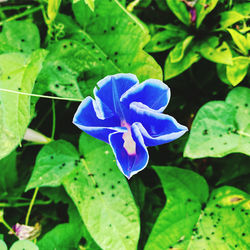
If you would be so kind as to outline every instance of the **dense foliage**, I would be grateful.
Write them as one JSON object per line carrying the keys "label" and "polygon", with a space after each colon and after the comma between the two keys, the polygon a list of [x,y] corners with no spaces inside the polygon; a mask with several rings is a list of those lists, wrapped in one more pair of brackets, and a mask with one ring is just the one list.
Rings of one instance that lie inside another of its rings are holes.
{"label": "dense foliage", "polygon": [[[249,20],[250,3],[245,1],[209,0],[131,0],[0,0],[0,222],[0,250],[10,250],[91,249],[144,249],[148,250],[175,249],[249,249],[250,242],[249,217],[250,203],[249,199],[250,111],[249,66],[250,35]],[[141,82],[151,78],[163,81],[171,88],[171,99],[164,113],[171,115],[188,128],[190,132],[173,142],[148,148],[150,159],[147,167],[128,181],[119,170],[110,146],[82,132],[71,123],[79,104],[85,97],[92,96],[97,82],[106,76],[118,73],[133,73]]]}

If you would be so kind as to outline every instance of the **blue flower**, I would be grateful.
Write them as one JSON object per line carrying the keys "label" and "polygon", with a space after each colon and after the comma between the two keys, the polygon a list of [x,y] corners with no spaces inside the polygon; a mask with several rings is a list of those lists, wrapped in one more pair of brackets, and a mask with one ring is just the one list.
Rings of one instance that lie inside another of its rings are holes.
{"label": "blue flower", "polygon": [[170,142],[182,136],[187,130],[186,126],[181,125],[172,117],[162,113],[169,101],[170,97],[170,90],[164,83],[159,80],[151,79],[147,80],[140,84],[136,76],[132,74],[115,74],[117,75],[108,76],[97,83],[97,87],[94,88],[94,95],[95,99],[89,96],[83,100],[77,110],[73,119],[73,123],[88,134],[109,144],[114,152],[118,166],[121,171],[128,179],[132,176],[146,167],[149,158],[147,148],[147,146],[154,146]]}

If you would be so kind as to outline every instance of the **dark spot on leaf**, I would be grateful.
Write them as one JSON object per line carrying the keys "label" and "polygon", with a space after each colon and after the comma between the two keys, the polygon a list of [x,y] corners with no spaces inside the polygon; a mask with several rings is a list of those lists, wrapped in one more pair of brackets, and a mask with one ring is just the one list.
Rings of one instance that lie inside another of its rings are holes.
{"label": "dark spot on leaf", "polygon": [[204,213],[204,216],[207,216],[207,213]]}
{"label": "dark spot on leaf", "polygon": [[201,209],[204,210],[206,206],[206,203],[202,203],[201,205]]}
{"label": "dark spot on leaf", "polygon": [[214,149],[214,147],[212,147],[209,149],[213,151]]}
{"label": "dark spot on leaf", "polygon": [[98,58],[99,61],[102,61],[102,58]]}
{"label": "dark spot on leaf", "polygon": [[79,200],[78,203],[79,204],[82,202]]}
{"label": "dark spot on leaf", "polygon": [[57,70],[61,71],[62,70],[61,66],[57,66]]}
{"label": "dark spot on leaf", "polygon": [[242,209],[241,208],[241,212],[244,212],[246,210]]}
{"label": "dark spot on leaf", "polygon": [[105,58],[108,60],[111,58],[108,56]]}
{"label": "dark spot on leaf", "polygon": [[128,203],[125,203],[125,206],[128,206]]}
{"label": "dark spot on leaf", "polygon": [[190,202],[193,201],[189,198],[188,197],[187,202]]}
{"label": "dark spot on leaf", "polygon": [[223,240],[225,240],[225,237],[220,238]]}
{"label": "dark spot on leaf", "polygon": [[116,187],[113,185],[112,184],[111,189],[114,189]]}
{"label": "dark spot on leaf", "polygon": [[67,163],[63,163],[62,166],[64,167],[66,164]]}
{"label": "dark spot on leaf", "polygon": [[239,246],[236,244],[235,247],[236,248]]}
{"label": "dark spot on leaf", "polygon": [[120,182],[122,181],[117,181],[118,184],[122,183]]}
{"label": "dark spot on leaf", "polygon": [[245,214],[246,215],[248,215],[247,211]]}
{"label": "dark spot on leaf", "polygon": [[212,212],[208,215],[213,216],[215,214]]}
{"label": "dark spot on leaf", "polygon": [[102,176],[106,176],[106,173],[103,173]]}
{"label": "dark spot on leaf", "polygon": [[227,145],[227,142],[222,143],[225,145]]}
{"label": "dark spot on leaf", "polygon": [[211,232],[212,235],[214,235],[214,232]]}
{"label": "dark spot on leaf", "polygon": [[80,159],[84,159],[84,156],[82,155],[80,155]]}
{"label": "dark spot on leaf", "polygon": [[206,128],[203,132],[203,135],[207,135],[208,134],[208,130]]}
{"label": "dark spot on leaf", "polygon": [[218,226],[214,225],[212,226],[216,228]]}
{"label": "dark spot on leaf", "polygon": [[158,40],[157,45],[160,45],[162,43],[159,41]]}
{"label": "dark spot on leaf", "polygon": [[222,52],[227,50],[227,48],[221,48],[220,51]]}
{"label": "dark spot on leaf", "polygon": [[173,249],[173,246],[169,246],[170,249]]}
{"label": "dark spot on leaf", "polygon": [[77,181],[78,180],[77,177],[74,177],[74,181]]}
{"label": "dark spot on leaf", "polygon": [[54,159],[54,156],[50,156],[50,159]]}
{"label": "dark spot on leaf", "polygon": [[67,45],[63,45],[63,48],[67,48]]}
{"label": "dark spot on leaf", "polygon": [[21,89],[22,88],[18,87],[18,90],[21,91]]}
{"label": "dark spot on leaf", "polygon": [[109,227],[112,227],[112,224],[109,224]]}
{"label": "dark spot on leaf", "polygon": [[105,192],[101,191],[101,194],[104,195],[104,193]]}
{"label": "dark spot on leaf", "polygon": [[198,239],[202,239],[202,236],[201,235],[196,238]]}
{"label": "dark spot on leaf", "polygon": [[216,204],[215,207],[220,208],[222,207],[218,204]]}
{"label": "dark spot on leaf", "polygon": [[115,28],[114,26],[111,26],[111,29],[112,31],[116,29]]}
{"label": "dark spot on leaf", "polygon": [[90,198],[93,200],[96,198],[93,196]]}
{"label": "dark spot on leaf", "polygon": [[98,188],[99,187],[97,183],[95,184],[95,188]]}
{"label": "dark spot on leaf", "polygon": [[112,172],[112,168],[110,168],[109,171]]}
{"label": "dark spot on leaf", "polygon": [[59,165],[59,169],[62,169],[64,167],[60,166]]}
{"label": "dark spot on leaf", "polygon": [[234,107],[237,109],[240,107],[238,105]]}
{"label": "dark spot on leaf", "polygon": [[113,61],[116,63],[119,61],[116,59]]}
{"label": "dark spot on leaf", "polygon": [[104,30],[104,33],[107,33],[107,30]]}
{"label": "dark spot on leaf", "polygon": [[20,52],[24,52],[23,49],[20,49]]}
{"label": "dark spot on leaf", "polygon": [[114,55],[118,55],[118,52],[115,52]]}
{"label": "dark spot on leaf", "polygon": [[206,237],[206,240],[210,240],[210,238],[208,237]]}
{"label": "dark spot on leaf", "polygon": [[95,49],[95,45],[92,45],[92,49]]}
{"label": "dark spot on leaf", "polygon": [[58,88],[59,88],[59,84],[55,84],[55,87]]}
{"label": "dark spot on leaf", "polygon": [[247,107],[248,107],[248,104],[246,102],[244,106]]}
{"label": "dark spot on leaf", "polygon": [[113,197],[115,197],[115,194],[110,195]]}
{"label": "dark spot on leaf", "polygon": [[217,198],[215,196],[211,199],[215,200]]}
{"label": "dark spot on leaf", "polygon": [[198,211],[195,209],[194,208],[193,213],[196,213]]}
{"label": "dark spot on leaf", "polygon": [[233,211],[236,209],[233,207],[232,210]]}
{"label": "dark spot on leaf", "polygon": [[11,78],[10,76],[7,77],[9,81]]}
{"label": "dark spot on leaf", "polygon": [[243,238],[246,234],[244,233],[242,233]]}
{"label": "dark spot on leaf", "polygon": [[25,42],[25,39],[21,39],[21,42]]}
{"label": "dark spot on leaf", "polygon": [[87,40],[84,38],[83,37],[82,42],[85,42]]}
{"label": "dark spot on leaf", "polygon": [[70,46],[73,46],[73,44],[74,43],[70,42]]}

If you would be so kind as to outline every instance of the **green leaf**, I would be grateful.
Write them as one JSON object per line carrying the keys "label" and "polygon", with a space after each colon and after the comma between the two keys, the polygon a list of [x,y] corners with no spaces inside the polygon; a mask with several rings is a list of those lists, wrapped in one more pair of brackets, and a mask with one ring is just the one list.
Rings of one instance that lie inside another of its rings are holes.
{"label": "green leaf", "polygon": [[11,247],[10,250],[39,250],[39,248],[32,242],[28,240],[18,240],[20,241],[16,241]]}
{"label": "green leaf", "polygon": [[166,0],[167,3],[172,12],[175,14],[178,19],[186,25],[190,25],[190,20],[189,13],[185,4],[183,1],[170,0]]}
{"label": "green leaf", "polygon": [[85,160],[82,160],[83,164],[74,170],[70,175],[65,178],[63,183],[66,190],[74,202],[89,232],[93,238],[102,249],[127,249],[131,250],[136,249],[139,237],[139,214],[127,182],[116,165],[114,157],[111,148],[103,142],[96,140],[83,132],[79,143],[80,151],[84,156]]}
{"label": "green leaf", "polygon": [[183,58],[184,54],[185,51],[193,39],[195,37],[191,36],[189,36],[182,41],[177,44],[174,49],[171,50],[170,55],[169,53],[171,63],[176,63],[178,62]]}
{"label": "green leaf", "polygon": [[242,3],[234,4],[232,10],[237,12],[247,17],[248,16],[249,16],[250,3],[248,2],[244,2]]}
{"label": "green leaf", "polygon": [[0,180],[0,193],[8,192],[16,183],[17,182],[17,178],[16,159],[16,153],[14,150],[13,152],[4,158],[0,160],[0,173],[1,171]]}
{"label": "green leaf", "polygon": [[192,46],[190,45],[185,52],[183,58],[179,61],[175,63],[173,63],[171,62],[170,53],[168,56],[166,60],[164,68],[165,80],[171,79],[172,78],[180,74],[186,70],[194,63],[200,60],[200,56],[195,45]]}
{"label": "green leaf", "polygon": [[238,56],[240,57],[237,57],[233,58],[233,65],[227,65],[226,70],[226,74],[227,78],[232,85],[235,86],[241,82],[247,74],[250,60],[249,59],[248,57]]}
{"label": "green leaf", "polygon": [[[1,132],[0,137],[0,159],[9,154],[21,141],[28,125],[30,121],[30,97],[26,95],[19,95],[19,94],[0,91],[0,128]],[[31,93],[32,91],[35,80],[42,66],[42,63],[47,53],[45,50],[38,50],[33,52],[31,56],[25,56],[20,53],[12,53],[0,55],[0,88],[14,91],[18,91],[27,93]]]}
{"label": "green leaf", "polygon": [[0,53],[17,52],[31,53],[32,52],[40,47],[40,38],[39,31],[36,25],[32,23],[29,21],[12,21],[10,22],[6,22],[4,23],[2,33],[0,33]]}
{"label": "green leaf", "polygon": [[174,167],[155,167],[154,168],[160,178],[167,201],[154,226],[144,249],[147,250],[152,249],[157,250],[174,248],[177,249],[188,249],[187,246],[190,240],[192,233],[192,229],[197,222],[202,210],[202,204],[207,201],[208,195],[208,186],[204,178],[189,170],[185,170]]}
{"label": "green leaf", "polygon": [[249,141],[250,133],[250,123],[249,125],[250,117],[250,92],[249,88],[239,87],[232,90],[228,95],[225,102],[223,101],[211,101],[202,106],[195,117],[191,129],[190,135],[184,151],[184,156],[191,158],[216,157],[222,157],[228,154],[238,152],[250,155],[250,145]]}
{"label": "green leaf", "polygon": [[199,28],[203,20],[206,16],[207,15],[215,8],[218,2],[218,0],[208,0],[210,1],[204,0],[199,0],[201,1],[197,1],[197,3],[195,5],[196,13],[197,11],[196,27]]}
{"label": "green leaf", "polygon": [[[118,1],[100,0],[95,1],[96,5],[95,12],[91,11],[82,0],[81,0],[74,4],[73,5],[73,9],[76,19],[82,28],[81,31],[73,30],[72,29],[71,34],[75,34],[74,39],[80,40],[86,48],[90,48],[90,51],[96,59],[96,63],[103,65],[96,74],[96,69],[88,69],[86,73],[88,80],[92,77],[92,84],[95,84],[97,79],[100,80],[100,78],[110,74],[121,72],[129,72],[135,74],[140,81],[150,78],[162,79],[162,72],[160,67],[152,57],[146,53],[143,49],[150,39],[149,32],[146,26],[134,16],[130,13],[126,11],[122,5]],[[95,56],[97,54],[104,56],[106,60],[99,61],[99,56]],[[109,69],[102,68],[108,63],[109,65]]]}
{"label": "green leaf", "polygon": [[0,240],[0,249],[3,250],[8,250],[7,246],[3,240]]}
{"label": "green leaf", "polygon": [[228,45],[224,40],[221,45],[218,37],[212,36],[214,37],[211,37],[207,40],[201,43],[200,48],[200,52],[202,56],[208,60],[212,61],[216,63],[227,64],[233,64],[232,58],[232,54],[230,49]]}
{"label": "green leaf", "polygon": [[94,1],[96,0],[84,0],[85,2],[89,7],[93,12],[95,7],[95,2]]}
{"label": "green leaf", "polygon": [[187,32],[182,28],[181,27],[170,24],[168,24],[163,27],[165,29],[164,30],[159,32],[152,36],[152,37],[149,43],[146,45],[145,50],[148,52],[160,52],[169,49],[174,46],[181,40],[182,40],[187,36]]}
{"label": "green leaf", "polygon": [[247,41],[245,37],[237,31],[233,29],[227,29],[227,30],[230,34],[234,42],[242,53],[244,55],[248,55],[248,50]]}
{"label": "green leaf", "polygon": [[222,11],[219,15],[220,18],[219,25],[217,28],[217,30],[223,30],[232,25],[234,25],[233,24],[245,19],[245,16],[235,11],[231,10],[223,12]]}
{"label": "green leaf", "polygon": [[28,184],[26,188],[26,191],[33,188],[45,186],[49,187],[53,187],[60,186],[63,178],[67,175],[77,166],[79,159],[78,153],[72,144],[66,141],[62,140],[58,140],[50,143],[44,146],[38,154],[36,160],[35,166]]}
{"label": "green leaf", "polygon": [[44,235],[41,240],[38,241],[39,250],[48,250],[48,246],[52,249],[64,249],[71,250],[78,249],[78,245],[80,240],[83,236],[85,227],[82,222],[78,212],[75,207],[71,202],[70,206],[68,210],[69,215],[70,219],[69,223],[60,224],[55,227]]}
{"label": "green leaf", "polygon": [[193,230],[193,235],[189,242],[188,249],[213,249],[213,245],[218,249],[248,249],[250,242],[249,235],[250,231],[248,226],[249,224],[249,195],[242,191],[233,187],[225,186],[213,191],[204,211],[200,214],[199,220]]}

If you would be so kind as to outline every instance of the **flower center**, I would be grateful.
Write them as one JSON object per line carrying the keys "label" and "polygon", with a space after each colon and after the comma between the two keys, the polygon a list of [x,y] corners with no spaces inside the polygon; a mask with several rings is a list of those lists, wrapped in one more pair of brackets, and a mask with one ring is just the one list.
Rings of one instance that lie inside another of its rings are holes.
{"label": "flower center", "polygon": [[123,120],[122,122],[121,120],[121,125],[122,127],[126,127],[127,128],[127,132],[124,133],[122,137],[122,138],[124,141],[123,147],[125,148],[129,156],[130,155],[135,155],[136,153],[136,144],[132,137],[131,131],[131,127],[127,122]]}

